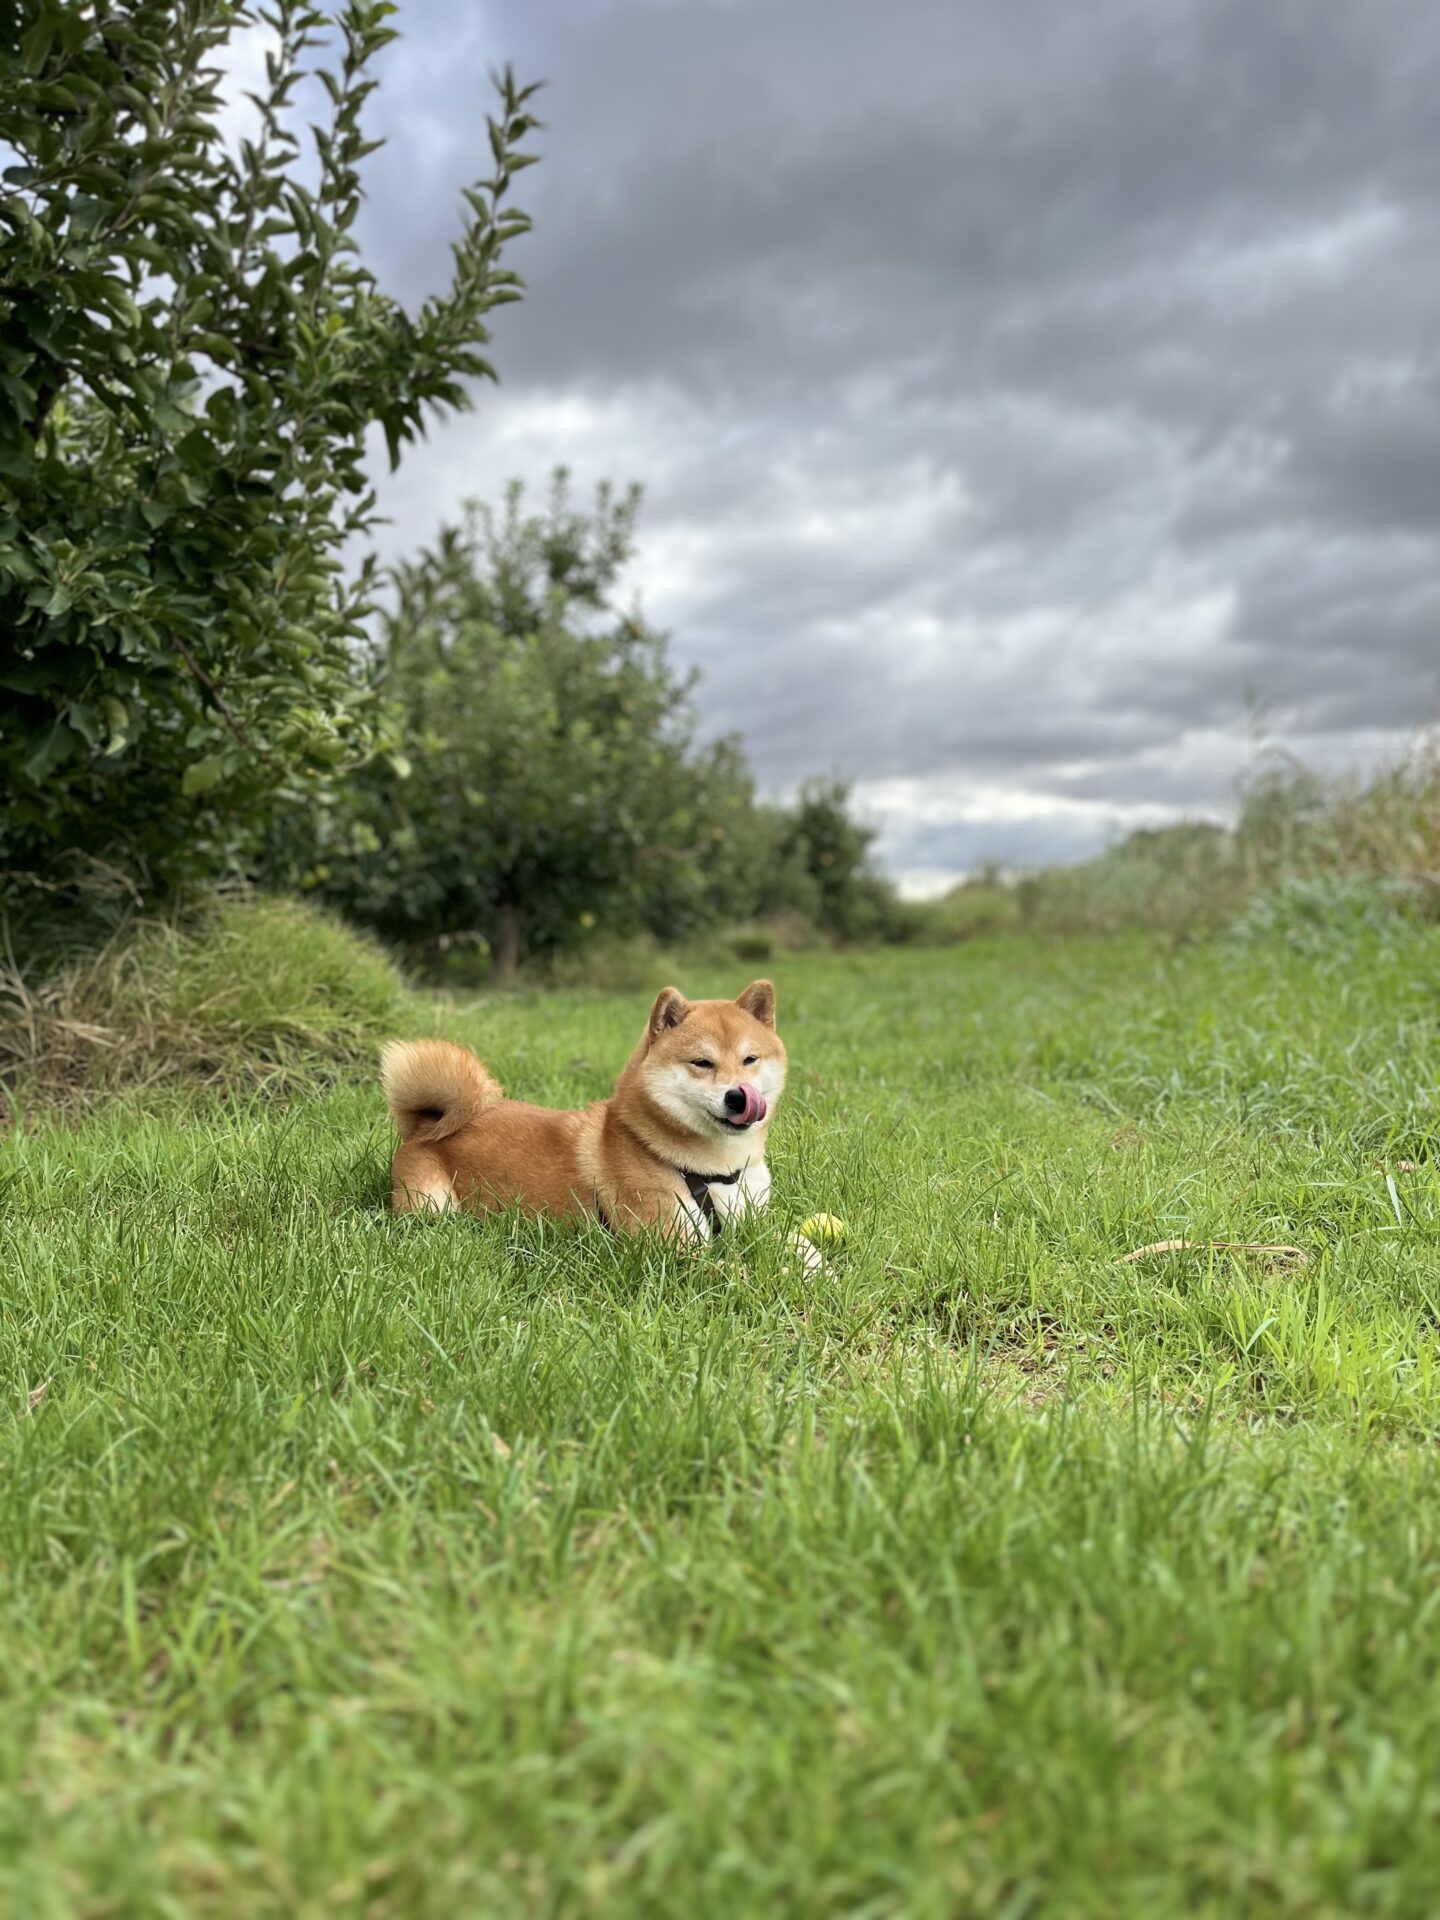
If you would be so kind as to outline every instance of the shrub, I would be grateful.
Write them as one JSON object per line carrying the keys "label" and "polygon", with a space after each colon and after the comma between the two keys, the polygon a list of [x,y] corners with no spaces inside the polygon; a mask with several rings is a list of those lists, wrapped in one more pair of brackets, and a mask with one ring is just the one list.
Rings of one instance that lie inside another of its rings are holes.
{"label": "shrub", "polygon": [[1440,737],[1431,731],[1421,736],[1407,753],[1366,780],[1323,783],[1294,762],[1274,757],[1262,767],[1245,794],[1236,838],[1250,851],[1250,863],[1258,884],[1267,885],[1283,873],[1334,873],[1368,877],[1405,896],[1410,907],[1432,918],[1440,913]]}
{"label": "shrub", "polygon": [[527,514],[519,486],[511,487],[499,513],[473,503],[433,548],[397,572],[397,605],[388,617],[375,682],[406,760],[378,759],[329,793],[312,814],[283,821],[271,840],[266,870],[271,880],[307,889],[405,949],[431,972],[491,953],[503,978],[525,959],[646,930],[672,942],[738,907],[754,810],[748,769],[733,742],[697,745],[689,679],[673,670],[664,636],[613,603],[617,578],[631,550],[638,495],[601,489],[590,514],[573,508],[563,472],[543,513]]}
{"label": "shrub", "polygon": [[1426,734],[1400,760],[1363,781],[1323,781],[1286,752],[1266,752],[1241,786],[1235,827],[1194,820],[1137,832],[1090,860],[1006,879],[991,869],[914,912],[920,937],[940,942],[982,931],[1024,930],[1064,935],[1141,927],[1180,936],[1223,931],[1239,921],[1241,935],[1318,943],[1364,924],[1395,928],[1398,917],[1435,918],[1440,911],[1440,743]]}
{"label": "shrub", "polygon": [[893,938],[901,933],[903,922],[892,886],[873,868],[870,851],[876,834],[853,816],[849,784],[835,779],[813,778],[803,783],[793,806],[772,812],[773,845],[770,866],[760,877],[756,911],[762,914],[788,908],[808,914],[825,932],[846,941]]}
{"label": "shrub", "polygon": [[[0,38],[1,135],[11,157],[0,202],[0,775],[8,801],[0,827],[0,893],[23,903],[101,867],[139,899],[230,867],[266,813],[372,748],[376,712],[353,656],[371,600],[371,572],[345,578],[341,550],[371,523],[373,500],[361,463],[368,429],[379,424],[393,465],[430,410],[466,404],[465,378],[486,375],[484,314],[519,290],[501,255],[528,222],[503,203],[531,127],[528,93],[505,76],[490,134],[494,171],[470,190],[450,288],[409,315],[377,288],[354,243],[373,59],[392,37],[387,0],[348,0],[333,17],[301,0],[273,0],[270,12],[232,0],[35,0],[24,32]],[[219,60],[233,34],[266,23],[275,31],[256,137],[232,153],[223,137]],[[332,25],[340,39],[337,62],[319,72],[331,111],[309,157],[293,130],[296,89]]]}
{"label": "shrub", "polygon": [[959,884],[937,899],[909,905],[914,938],[940,944],[959,943],[976,937],[1016,931],[1021,923],[1021,889],[993,868],[989,868]]}
{"label": "shrub", "polygon": [[1249,891],[1245,865],[1236,837],[1211,822],[1186,821],[1167,828],[1138,830],[1094,859],[1071,866],[1050,868],[1021,880],[1018,889],[1022,924],[1035,930],[1059,933],[1101,933],[1137,925],[1172,933],[1217,929],[1227,923]]}
{"label": "shrub", "polygon": [[1368,936],[1387,940],[1400,934],[1416,895],[1411,887],[1336,872],[1291,876],[1253,896],[1232,930],[1240,941],[1279,941],[1306,952],[1320,951],[1338,941]]}

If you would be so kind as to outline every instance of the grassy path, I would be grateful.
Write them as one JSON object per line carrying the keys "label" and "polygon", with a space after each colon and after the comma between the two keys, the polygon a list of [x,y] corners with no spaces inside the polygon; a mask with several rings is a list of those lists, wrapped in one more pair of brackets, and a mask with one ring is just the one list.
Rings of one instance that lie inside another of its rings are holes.
{"label": "grassy path", "polygon": [[[787,963],[778,971],[793,1087],[775,1130],[776,1209],[768,1224],[700,1260],[520,1223],[392,1221],[383,1210],[387,1137],[368,1086],[294,1106],[148,1118],[116,1108],[72,1132],[35,1130],[0,1151],[0,1912],[43,1915],[805,1915],[1432,1914],[1440,1903],[1440,1184],[1428,1158],[1440,1072],[1433,936],[1405,934],[1316,956],[1263,947],[1008,946]],[[443,1019],[527,1097],[575,1103],[606,1090],[643,1014],[643,997],[574,995],[451,1009]],[[786,1264],[783,1229],[819,1207],[848,1219],[854,1243],[814,1285]],[[1227,1252],[1119,1256],[1168,1238],[1298,1244],[1309,1258]],[[733,969],[686,989],[735,992]]]}

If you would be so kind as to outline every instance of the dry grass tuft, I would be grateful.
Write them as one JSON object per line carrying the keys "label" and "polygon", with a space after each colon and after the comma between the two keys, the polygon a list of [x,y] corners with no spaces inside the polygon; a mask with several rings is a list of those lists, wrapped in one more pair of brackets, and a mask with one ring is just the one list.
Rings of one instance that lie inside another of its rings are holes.
{"label": "dry grass tuft", "polygon": [[290,1092],[325,1084],[348,1070],[373,1063],[376,1043],[395,1023],[406,993],[394,966],[374,944],[311,907],[289,900],[241,897],[224,900],[190,923],[139,921],[119,932],[94,954],[73,962],[46,982],[31,982],[11,955],[0,974],[0,1092],[8,1113],[81,1109],[101,1096],[161,1089]]}

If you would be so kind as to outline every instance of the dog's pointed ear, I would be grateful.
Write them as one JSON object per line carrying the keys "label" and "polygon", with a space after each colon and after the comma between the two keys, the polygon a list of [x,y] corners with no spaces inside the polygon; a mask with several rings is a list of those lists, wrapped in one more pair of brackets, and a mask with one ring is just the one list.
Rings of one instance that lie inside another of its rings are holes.
{"label": "dog's pointed ear", "polygon": [[651,1039],[666,1031],[678,1027],[688,1015],[690,1009],[689,1004],[678,988],[672,985],[662,989],[651,1010],[647,1031]]}
{"label": "dog's pointed ear", "polygon": [[765,1026],[774,1028],[776,1017],[776,993],[773,983],[767,979],[756,979],[737,998],[736,1004]]}

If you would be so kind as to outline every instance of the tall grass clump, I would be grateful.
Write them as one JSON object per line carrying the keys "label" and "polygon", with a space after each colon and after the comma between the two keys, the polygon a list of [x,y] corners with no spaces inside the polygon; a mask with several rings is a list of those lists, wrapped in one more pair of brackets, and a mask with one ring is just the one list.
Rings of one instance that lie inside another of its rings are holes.
{"label": "tall grass clump", "polygon": [[1425,919],[1440,919],[1440,732],[1431,730],[1404,757],[1365,782],[1322,783],[1298,771],[1288,784],[1276,778],[1266,799],[1280,819],[1273,824],[1279,843],[1273,851],[1274,864],[1295,873],[1331,872],[1372,879],[1410,903]]}
{"label": "tall grass clump", "polygon": [[190,920],[139,920],[38,985],[11,962],[0,975],[0,1082],[17,1108],[82,1106],[98,1095],[163,1088],[290,1091],[322,1084],[369,1060],[402,1008],[406,993],[396,968],[377,945],[311,905],[281,898],[234,895],[220,898]]}

